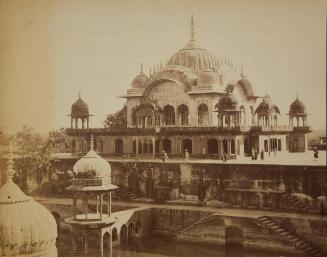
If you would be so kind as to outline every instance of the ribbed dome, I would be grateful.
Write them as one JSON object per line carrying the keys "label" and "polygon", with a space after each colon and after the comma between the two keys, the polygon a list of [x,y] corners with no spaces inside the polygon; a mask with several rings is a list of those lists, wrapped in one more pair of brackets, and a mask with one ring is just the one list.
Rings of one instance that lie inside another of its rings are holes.
{"label": "ribbed dome", "polygon": [[306,109],[304,103],[298,99],[298,96],[295,101],[290,105],[290,114],[304,114],[306,113]]}
{"label": "ribbed dome", "polygon": [[194,41],[189,42],[184,48],[180,50],[171,57],[168,62],[169,65],[176,65],[183,66],[187,68],[188,68],[194,72],[199,72],[207,70],[207,69],[218,70],[219,64],[218,66],[218,61],[216,57],[210,53],[205,49],[198,47]]}
{"label": "ribbed dome", "polygon": [[89,116],[89,109],[87,104],[79,97],[79,98],[71,107],[71,116]]}
{"label": "ribbed dome", "polygon": [[269,95],[266,95],[263,99],[263,100],[258,106],[255,111],[256,115],[257,113],[262,114],[266,114],[274,112],[280,114],[279,108],[273,103]]}
{"label": "ribbed dome", "polygon": [[111,181],[111,167],[109,163],[95,152],[92,148],[88,153],[75,163],[73,167],[73,170],[76,175],[77,179],[95,179],[97,178],[102,179],[102,178],[106,179],[109,184]]}
{"label": "ribbed dome", "polygon": [[149,78],[142,72],[132,81],[132,87],[135,88],[143,88],[145,87],[147,82]]}
{"label": "ribbed dome", "polygon": [[12,164],[13,164],[12,160],[8,160],[7,181],[0,189],[0,256],[24,256],[53,257],[57,256],[56,242],[57,234],[57,227],[55,219],[51,213],[43,206],[22,192],[17,185],[13,183],[11,177],[13,173]]}
{"label": "ribbed dome", "polygon": [[238,104],[238,102],[236,98],[235,98],[233,94],[229,93],[226,93],[228,94],[224,96],[219,99],[218,105],[216,105],[216,108],[225,109],[235,109]]}
{"label": "ribbed dome", "polygon": [[210,85],[215,83],[219,81],[219,77],[217,73],[210,69],[208,69],[203,71],[198,74],[199,82],[200,85]]}

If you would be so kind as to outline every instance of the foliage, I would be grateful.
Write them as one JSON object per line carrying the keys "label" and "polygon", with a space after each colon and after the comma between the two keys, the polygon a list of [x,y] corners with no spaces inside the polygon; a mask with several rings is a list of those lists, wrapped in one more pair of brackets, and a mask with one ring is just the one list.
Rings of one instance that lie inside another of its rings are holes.
{"label": "foliage", "polygon": [[104,126],[107,128],[126,128],[127,126],[127,107],[125,104],[124,107],[120,110],[115,113],[111,114],[109,114],[104,122]]}
{"label": "foliage", "polygon": [[16,160],[16,177],[18,177],[18,183],[23,190],[28,190],[28,179],[35,180],[39,186],[44,180],[51,180],[53,172],[55,171],[55,164],[58,160],[53,154],[66,149],[69,145],[67,137],[64,133],[64,130],[52,131],[46,137],[39,134],[31,128],[25,125],[13,138],[16,146],[15,152],[19,157],[17,162]]}

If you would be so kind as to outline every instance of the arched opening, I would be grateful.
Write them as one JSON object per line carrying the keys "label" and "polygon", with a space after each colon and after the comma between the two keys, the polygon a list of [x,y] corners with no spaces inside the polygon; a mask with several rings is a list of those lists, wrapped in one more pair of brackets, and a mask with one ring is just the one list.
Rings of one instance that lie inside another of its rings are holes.
{"label": "arched opening", "polygon": [[278,139],[278,144],[277,148],[279,148],[276,150],[281,151],[281,139]]}
{"label": "arched opening", "polygon": [[164,139],[163,142],[163,146],[162,146],[164,151],[167,153],[171,153],[171,140],[167,139]]}
{"label": "arched opening", "polygon": [[118,240],[118,236],[117,229],[115,226],[112,230],[112,242],[114,242]]}
{"label": "arched opening", "polygon": [[241,113],[240,111],[240,125],[242,126],[246,126],[246,115],[244,106],[241,106],[240,109]]}
{"label": "arched opening", "polygon": [[132,240],[132,239],[134,235],[134,224],[132,223],[130,223],[128,227],[128,239],[129,241]]}
{"label": "arched opening", "polygon": [[208,154],[218,154],[218,141],[215,139],[209,139],[207,143],[208,150]]}
{"label": "arched opening", "polygon": [[127,229],[126,225],[124,225],[121,227],[120,234],[121,242],[127,242],[128,240]]}
{"label": "arched opening", "polygon": [[225,229],[225,236],[226,248],[228,249],[243,248],[243,233],[241,229],[233,226],[230,226]]}
{"label": "arched opening", "polygon": [[57,232],[59,237],[60,227],[60,214],[59,214],[56,212],[51,212],[55,219],[57,227]]}
{"label": "arched opening", "polygon": [[96,148],[97,152],[103,153],[103,140],[100,139],[96,141]]}
{"label": "arched opening", "polygon": [[76,153],[76,142],[77,141],[73,140],[72,139],[71,148],[72,153]]}
{"label": "arched opening", "polygon": [[159,153],[160,151],[160,141],[158,138],[155,142],[155,153]]}
{"label": "arched opening", "polygon": [[251,151],[250,147],[249,140],[250,139],[246,138],[244,140],[244,152],[246,155],[250,154],[250,149]]}
{"label": "arched opening", "polygon": [[209,119],[208,106],[205,104],[200,104],[198,107],[198,124],[201,125],[208,125],[209,121]]}
{"label": "arched opening", "polygon": [[124,153],[123,152],[123,140],[121,139],[116,139],[115,142],[115,153],[120,154]]}
{"label": "arched opening", "polygon": [[235,140],[231,140],[231,154],[235,154]]}
{"label": "arched opening", "polygon": [[184,104],[180,105],[177,109],[178,119],[180,125],[187,125],[188,123],[188,116],[189,112],[188,107]]}
{"label": "arched opening", "polygon": [[264,140],[264,151],[267,152],[268,152],[268,140]]}
{"label": "arched opening", "polygon": [[110,234],[107,232],[105,232],[103,236],[103,248],[110,248]]}
{"label": "arched opening", "polygon": [[135,233],[140,233],[141,231],[141,224],[138,220],[137,224],[136,222]]}
{"label": "arched opening", "polygon": [[164,123],[166,125],[175,125],[175,114],[174,107],[170,105],[166,105],[163,109]]}
{"label": "arched opening", "polygon": [[223,141],[223,152],[224,154],[228,154],[228,144],[227,140],[223,140],[222,143]]}
{"label": "arched opening", "polygon": [[135,153],[136,155],[136,140],[133,140],[133,151],[132,149],[134,155]]}
{"label": "arched opening", "polygon": [[187,150],[191,155],[192,151],[192,140],[190,139],[184,139],[182,143],[182,150],[184,154],[185,150]]}

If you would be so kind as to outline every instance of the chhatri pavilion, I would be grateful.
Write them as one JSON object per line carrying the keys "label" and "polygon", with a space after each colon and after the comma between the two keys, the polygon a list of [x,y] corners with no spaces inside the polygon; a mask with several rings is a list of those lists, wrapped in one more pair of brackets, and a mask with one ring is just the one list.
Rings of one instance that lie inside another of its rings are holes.
{"label": "chhatri pavilion", "polygon": [[71,128],[66,130],[71,139],[71,153],[84,153],[88,151],[88,140],[93,133],[95,139],[95,148],[97,152],[110,156],[154,156],[160,154],[164,150],[171,156],[184,156],[186,149],[192,158],[205,157],[235,159],[239,156],[248,156],[254,151],[263,151],[269,154],[273,152],[304,152],[307,147],[306,135],[310,130],[307,121],[307,114],[305,106],[298,97],[292,102],[288,111],[289,119],[289,124],[285,125],[280,124],[280,119],[287,111],[281,111],[276,103],[267,95],[263,97],[256,95],[250,80],[245,76],[242,68],[240,72],[229,58],[218,58],[202,47],[195,41],[194,21],[192,16],[190,40],[184,47],[171,56],[165,66],[161,65],[151,70],[149,75],[145,74],[142,67],[139,74],[133,79],[130,87],[125,95],[127,112],[127,128],[89,128],[89,122],[90,114],[88,105],[80,98],[71,106]]}

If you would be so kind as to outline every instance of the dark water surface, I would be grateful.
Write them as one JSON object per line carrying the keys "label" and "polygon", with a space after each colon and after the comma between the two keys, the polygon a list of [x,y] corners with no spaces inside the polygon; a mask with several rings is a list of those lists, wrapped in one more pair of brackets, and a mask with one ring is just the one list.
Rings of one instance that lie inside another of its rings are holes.
{"label": "dark water surface", "polygon": [[[104,252],[104,257],[281,257],[300,257],[305,255],[303,255],[288,253],[282,253],[266,251],[240,250],[236,249],[226,250],[225,247],[209,246],[187,243],[168,241],[164,238],[152,235],[149,235],[144,237],[135,239],[127,244],[123,244],[112,248],[112,254],[110,255],[110,251],[106,250]],[[89,250],[87,255],[79,251],[73,255],[70,248],[71,242],[69,237],[62,237],[58,246],[59,257],[68,257],[73,256],[80,257],[84,256],[91,257],[99,257],[101,253],[97,250]]]}

